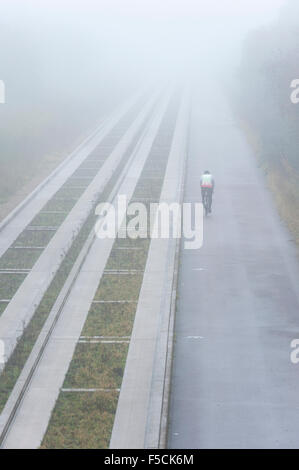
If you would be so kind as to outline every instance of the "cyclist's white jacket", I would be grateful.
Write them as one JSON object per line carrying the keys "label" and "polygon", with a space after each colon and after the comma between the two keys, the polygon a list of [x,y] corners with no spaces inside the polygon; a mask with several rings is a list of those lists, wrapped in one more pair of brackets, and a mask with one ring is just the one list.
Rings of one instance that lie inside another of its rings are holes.
{"label": "cyclist's white jacket", "polygon": [[212,175],[210,174],[204,174],[201,176],[200,183],[201,188],[210,188],[214,189],[215,185],[214,179]]}

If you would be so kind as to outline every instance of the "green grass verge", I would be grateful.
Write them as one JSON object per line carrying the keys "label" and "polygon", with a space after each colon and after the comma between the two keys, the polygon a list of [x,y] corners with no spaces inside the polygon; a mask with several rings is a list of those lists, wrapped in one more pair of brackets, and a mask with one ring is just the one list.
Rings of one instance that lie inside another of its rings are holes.
{"label": "green grass verge", "polygon": [[0,316],[6,308],[8,304],[9,303],[4,302],[0,302]]}
{"label": "green grass verge", "polygon": [[41,212],[30,222],[30,226],[34,226],[53,227],[59,227],[65,219],[68,213],[64,212],[52,214],[50,214]]}
{"label": "green grass verge", "polygon": [[51,231],[26,231],[26,230],[20,234],[12,246],[24,246],[28,247],[33,246],[45,247],[50,241],[53,236],[54,236],[55,232]]}
{"label": "green grass verge", "polygon": [[117,249],[112,252],[108,262],[105,269],[130,269],[133,265],[135,269],[144,269],[145,264],[147,256],[147,250],[135,250]]}
{"label": "green grass verge", "polygon": [[[83,177],[83,181],[87,181],[85,180],[87,179],[84,180],[84,177],[94,178],[96,175],[98,171],[99,170],[91,169],[89,168],[96,168],[96,165],[95,167],[90,164],[86,169],[86,167],[82,167],[82,165],[73,173],[72,177],[74,177],[78,178]],[[68,184],[70,184],[74,181],[72,180],[73,179],[69,180]]]}
{"label": "green grass verge", "polygon": [[41,254],[42,250],[28,249],[15,249],[11,248],[6,251],[4,255],[0,259],[0,269],[16,268],[17,269],[31,269]]}
{"label": "green grass verge", "polygon": [[28,325],[24,330],[22,337],[19,341],[13,353],[0,376],[0,412],[1,412],[15,384],[45,322],[73,265],[86,239],[94,225],[95,221],[93,212],[88,218],[86,223],[77,236],[73,244],[62,263],[58,271],[41,301],[33,317]]}
{"label": "green grass verge", "polygon": [[82,331],[82,336],[130,336],[132,329],[135,316],[137,302],[135,303],[111,303],[92,304],[86,321]]}
{"label": "green grass verge", "polygon": [[[30,322],[24,330],[23,334],[0,376],[0,412],[1,412],[21,372],[42,328],[69,274],[71,269],[81,250],[88,236],[93,229],[96,221],[94,213],[95,206],[100,202],[106,201],[121,172],[123,165],[127,160],[142,132],[142,130],[135,140],[129,147],[123,157],[118,168],[114,173],[104,189],[94,207],[91,211],[85,223],[79,232],[49,287],[36,310],[34,315]],[[55,232],[40,232],[24,231],[18,238],[15,243],[16,245],[37,246],[44,246],[46,241],[50,240]],[[55,196],[43,207],[43,210],[54,211],[69,211],[77,201],[58,200]],[[104,151],[107,155],[111,152]]]}
{"label": "green grass verge", "polygon": [[51,419],[52,424],[43,440],[41,447],[43,449],[103,449],[108,447],[113,425],[115,412],[118,400],[118,392],[85,392],[81,393],[75,392],[73,393],[60,393],[56,406]]}
{"label": "green grass verge", "polygon": [[43,208],[44,211],[65,211],[70,212],[71,210],[74,206],[77,201],[76,199],[72,199],[64,196],[60,196],[60,197],[55,196],[47,203],[46,204]]}
{"label": "green grass verge", "polygon": [[104,274],[101,280],[100,285],[95,295],[94,300],[113,301],[113,300],[120,301],[128,300],[129,301],[133,301],[138,300],[138,297],[143,277],[143,274]]}
{"label": "green grass verge", "polygon": [[[111,397],[110,391],[105,397],[110,405],[110,420],[107,420],[107,410],[100,401],[96,404],[98,393],[94,392],[88,394],[61,392],[55,406],[41,448],[108,448],[117,404],[117,395],[113,404],[107,399]],[[81,336],[130,336],[133,326],[139,294],[143,278],[143,273],[133,274],[105,274],[102,278],[93,300],[109,301],[130,300],[134,303],[93,303],[82,331]],[[126,354],[126,348],[121,348],[121,344],[116,343],[95,345],[86,343],[79,343],[72,361],[64,384],[64,388],[98,388],[114,386],[121,383]],[[156,172],[160,172],[158,176],[164,176],[174,124],[173,120],[171,130],[168,129],[170,115],[167,112],[162,128],[154,144],[133,196],[133,198],[159,198],[162,186],[163,179],[148,178],[148,175],[157,176]],[[144,270],[149,247],[149,239],[116,239],[105,269],[139,269]],[[127,247],[142,249],[134,250],[118,249]],[[93,426],[95,417],[98,421],[98,427]],[[101,387],[94,385],[99,383]],[[93,407],[98,405],[99,409]],[[173,112],[172,107],[169,112]]]}
{"label": "green grass verge", "polygon": [[78,183],[78,188],[76,183],[75,183],[70,187],[64,186],[56,193],[56,197],[69,199],[74,198],[75,198],[79,199],[87,187],[81,184],[79,185]]}
{"label": "green grass verge", "polygon": [[25,278],[27,274],[1,274],[0,272],[0,299],[11,299]]}
{"label": "green grass verge", "polygon": [[128,343],[78,343],[67,374],[64,383],[63,388],[98,388],[111,389],[120,387],[128,349]]}

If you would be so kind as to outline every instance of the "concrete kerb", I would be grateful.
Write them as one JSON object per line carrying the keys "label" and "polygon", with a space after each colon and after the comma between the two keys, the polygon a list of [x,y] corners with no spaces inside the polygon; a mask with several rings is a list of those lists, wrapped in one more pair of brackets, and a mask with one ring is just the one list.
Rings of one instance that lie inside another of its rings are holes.
{"label": "concrete kerb", "polygon": [[[176,295],[178,268],[180,247],[181,239],[169,240],[167,260],[167,268],[164,282],[165,288],[161,308],[160,326],[157,337],[156,346],[154,367],[151,386],[150,399],[146,429],[145,440],[145,448],[166,448],[167,444],[168,412],[170,393],[170,389],[174,327],[176,300]],[[183,139],[182,152],[183,156],[180,167],[176,201],[182,202],[185,171],[187,152],[187,131],[189,120],[189,115],[187,111],[186,121],[186,131]],[[166,198],[167,190],[162,197]],[[189,101],[186,96],[186,106]]]}
{"label": "concrete kerb", "polygon": [[[176,309],[177,291],[180,255],[181,239],[177,239],[175,248],[174,261],[173,275],[170,306],[168,327],[167,329],[165,369],[163,394],[161,412],[158,447],[161,449],[167,449],[168,430],[169,406],[171,387],[171,381],[173,358],[173,345],[174,337],[175,317]],[[187,132],[187,137],[185,158],[182,167],[182,176],[180,184],[180,194],[179,199],[182,204],[184,195],[184,188],[186,171],[186,167],[189,149],[188,147],[189,143],[189,132]],[[188,128],[190,120],[191,110],[189,107],[188,122]]]}

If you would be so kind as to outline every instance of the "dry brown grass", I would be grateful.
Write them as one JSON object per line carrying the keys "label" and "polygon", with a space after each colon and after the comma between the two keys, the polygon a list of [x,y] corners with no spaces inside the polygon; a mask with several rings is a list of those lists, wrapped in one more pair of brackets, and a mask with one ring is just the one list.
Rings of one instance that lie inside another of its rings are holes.
{"label": "dry brown grass", "polygon": [[284,164],[282,164],[278,167],[273,167],[268,170],[267,177],[268,184],[274,195],[277,208],[281,217],[286,223],[293,236],[299,250],[299,177],[291,168]]}
{"label": "dry brown grass", "polygon": [[279,161],[275,160],[264,159],[262,155],[262,146],[260,141],[253,131],[242,121],[241,125],[243,128],[249,143],[253,149],[260,167],[264,172],[267,184],[274,196],[275,203],[279,214],[282,219],[287,225],[293,237],[298,249],[299,249],[299,173],[291,166],[286,158],[280,158]]}

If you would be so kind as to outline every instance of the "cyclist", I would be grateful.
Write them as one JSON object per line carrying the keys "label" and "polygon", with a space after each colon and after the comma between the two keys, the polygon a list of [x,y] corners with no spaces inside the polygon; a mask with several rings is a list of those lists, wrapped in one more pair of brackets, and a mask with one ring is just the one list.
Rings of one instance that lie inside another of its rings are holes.
{"label": "cyclist", "polygon": [[212,202],[212,198],[215,185],[214,179],[211,173],[207,169],[201,177],[200,182],[201,187],[202,201],[204,201],[204,196],[206,192],[208,196],[208,212],[211,213]]}

